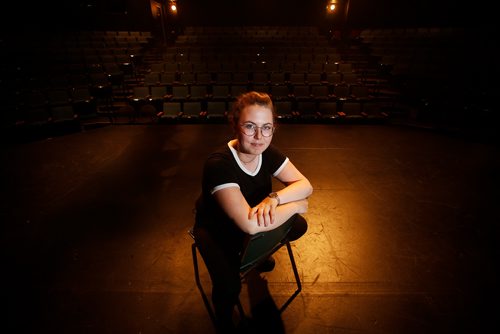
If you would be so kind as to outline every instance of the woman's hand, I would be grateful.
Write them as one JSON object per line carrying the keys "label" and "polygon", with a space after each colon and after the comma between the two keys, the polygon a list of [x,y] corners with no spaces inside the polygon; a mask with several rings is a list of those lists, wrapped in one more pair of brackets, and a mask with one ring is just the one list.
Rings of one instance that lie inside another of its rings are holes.
{"label": "woman's hand", "polygon": [[[278,201],[273,198],[267,197],[260,203],[256,206],[250,209],[248,218],[251,219],[256,216],[258,226],[267,226],[274,223],[276,218],[276,209],[278,205]],[[295,206],[294,211],[299,214],[307,213],[308,209],[308,199],[301,199],[303,200],[294,201],[283,205],[290,206]]]}
{"label": "woman's hand", "polygon": [[250,209],[248,218],[251,219],[256,216],[258,226],[267,226],[274,223],[276,216],[276,208],[278,205],[278,200],[270,197],[266,197],[263,201],[256,206]]}

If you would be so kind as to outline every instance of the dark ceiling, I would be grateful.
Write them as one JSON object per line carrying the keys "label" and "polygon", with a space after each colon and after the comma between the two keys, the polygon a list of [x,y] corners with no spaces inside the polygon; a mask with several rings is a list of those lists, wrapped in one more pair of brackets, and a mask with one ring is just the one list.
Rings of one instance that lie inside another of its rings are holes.
{"label": "dark ceiling", "polygon": [[[326,11],[327,0],[214,0],[207,1],[192,0],[177,0],[179,9],[177,22],[184,25],[338,25],[347,22],[351,28],[380,27],[439,26],[459,26],[494,25],[493,17],[492,2],[471,2],[465,5],[461,1],[451,0],[442,0],[438,1],[428,0],[340,0],[341,12],[349,2],[348,16],[343,12],[337,13],[335,17],[327,16]],[[112,22],[106,18],[124,12],[131,22],[145,20],[134,16],[140,7],[151,19],[150,0],[54,0],[45,2],[32,0],[4,2],[1,9],[2,23],[7,29],[16,26],[24,27],[36,25],[41,26],[61,22],[67,26],[76,23],[92,25],[96,23],[96,16],[89,16],[90,11],[108,14],[98,16],[105,23]],[[168,0],[156,0],[165,2]]]}
{"label": "dark ceiling", "polygon": [[[242,1],[228,0],[195,1],[179,0],[180,15],[185,22],[214,25],[221,24],[240,25],[263,24],[315,24],[327,18],[326,9],[327,0],[281,0],[277,1],[263,0]],[[378,0],[339,0],[344,9],[349,2],[347,20],[350,25],[356,27],[379,26],[419,26],[423,25],[446,26],[467,25],[476,18],[479,9],[465,7],[461,1],[451,0],[432,1],[428,0]],[[336,15],[343,16],[344,12]]]}

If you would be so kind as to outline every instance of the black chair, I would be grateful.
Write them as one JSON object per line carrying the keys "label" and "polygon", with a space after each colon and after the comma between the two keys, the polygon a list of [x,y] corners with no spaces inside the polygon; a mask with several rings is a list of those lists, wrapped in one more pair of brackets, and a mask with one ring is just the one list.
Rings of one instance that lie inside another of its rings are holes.
{"label": "black chair", "polygon": [[273,100],[274,101],[287,101],[291,100],[291,96],[290,89],[288,85],[274,85],[270,86],[270,93]]}
{"label": "black chair", "polygon": [[205,113],[203,109],[202,104],[200,101],[184,101],[182,104],[182,113],[180,117],[183,121],[193,122],[197,122],[200,121],[206,117]]}
{"label": "black chair", "polygon": [[324,121],[332,120],[336,118],[337,118],[338,103],[334,101],[319,101],[317,110],[319,114],[319,117]]}
{"label": "black chair", "polygon": [[312,121],[318,119],[319,116],[317,110],[317,103],[314,101],[298,101],[296,104],[296,110],[301,120],[306,121]]}
{"label": "black chair", "polygon": [[212,85],[211,87],[211,91],[209,95],[210,99],[216,101],[225,101],[223,102],[230,100],[231,96],[230,90],[230,86],[228,85]]}
{"label": "black chair", "polygon": [[206,116],[209,121],[221,122],[225,122],[227,119],[227,112],[228,114],[227,106],[227,102],[225,101],[207,101],[206,106]]}
{"label": "black chair", "polygon": [[277,116],[279,121],[286,121],[291,120],[294,116],[294,112],[293,108],[292,101],[276,101],[275,100],[274,105],[276,109]]}
{"label": "black chair", "polygon": [[140,110],[145,104],[149,102],[151,95],[149,86],[144,85],[142,86],[134,86],[132,89],[132,94],[126,97],[130,105],[134,108],[135,113],[132,118],[136,118],[134,117],[140,114]]}
{"label": "black chair", "polygon": [[167,121],[174,121],[179,119],[182,115],[182,103],[180,102],[174,102],[168,101],[163,103],[163,107],[162,111],[159,115],[160,119],[160,121],[166,120]]}
{"label": "black chair", "polygon": [[[297,287],[293,294],[287,299],[279,309],[281,314],[301,291],[302,287],[299,275],[294,258],[293,251],[287,236],[291,228],[291,223],[286,223],[271,231],[258,233],[254,235],[247,235],[241,256],[240,269],[240,276],[242,283],[249,273],[255,269],[273,254],[284,246],[286,246],[294,275]],[[215,317],[213,308],[206,295],[200,280],[198,260],[198,250],[195,236],[192,228],[188,232],[194,241],[191,246],[194,269],[195,282],[200,292],[206,308],[215,326]],[[245,312],[240,300],[238,300],[237,307],[241,317],[244,319],[246,318]]]}
{"label": "black chair", "polygon": [[149,103],[151,103],[158,112],[161,111],[164,102],[166,102],[168,98],[168,94],[167,87],[165,86],[151,86],[150,88]]}

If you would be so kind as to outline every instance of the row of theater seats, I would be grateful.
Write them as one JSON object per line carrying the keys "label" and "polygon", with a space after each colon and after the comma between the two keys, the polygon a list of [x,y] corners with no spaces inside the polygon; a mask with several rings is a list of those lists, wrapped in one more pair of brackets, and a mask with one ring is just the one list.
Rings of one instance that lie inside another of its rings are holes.
{"label": "row of theater seats", "polygon": [[158,99],[183,101],[188,100],[232,100],[242,93],[252,90],[269,93],[273,99],[278,100],[367,100],[374,99],[374,95],[366,85],[360,84],[316,85],[303,84],[289,85],[269,85],[265,84],[257,85],[238,84],[234,85],[176,85],[172,86],[160,85],[155,86],[139,85],[132,87],[132,93],[129,97],[129,101],[139,101],[146,100],[151,97]]}
{"label": "row of theater seats", "polygon": [[282,48],[278,51],[262,50],[233,50],[225,48],[221,50],[214,49],[209,51],[188,49],[177,49],[167,51],[163,56],[164,62],[175,62],[182,63],[184,62],[199,63],[205,62],[210,63],[218,62],[223,63],[231,63],[266,62],[270,64],[275,63],[277,64],[287,62],[291,63],[324,62],[333,62],[338,61],[342,58],[339,52],[336,48],[322,48],[318,50],[308,50],[308,52],[302,52],[292,48],[288,51]]}
{"label": "row of theater seats", "polygon": [[178,45],[239,45],[243,39],[245,44],[257,44],[267,46],[287,46],[291,45],[312,47],[319,46],[328,46],[328,37],[320,32],[319,27],[309,26],[221,26],[217,27],[197,26],[188,26],[177,39]]}
{"label": "row of theater seats", "polygon": [[[385,120],[388,115],[376,103],[366,102],[344,101],[275,101],[274,104],[279,123],[298,122],[311,122],[318,123],[355,120],[357,122],[363,121],[370,122],[379,122]],[[161,110],[157,115],[160,122],[227,122],[227,116],[232,107],[233,101],[167,101],[162,103]],[[145,105],[141,108],[151,113],[150,107],[154,110],[150,105]]]}
{"label": "row of theater seats", "polygon": [[136,115],[144,115],[153,113],[161,115],[161,119],[192,120],[224,120],[227,113],[232,103],[240,94],[252,90],[269,93],[277,108],[281,121],[294,120],[317,120],[334,119],[338,117],[349,119],[363,117],[372,119],[385,117],[381,108],[384,104],[373,96],[365,85],[349,85],[343,84],[334,86],[322,85],[193,85],[167,86],[151,86],[141,85],[133,87],[132,92],[128,99]]}
{"label": "row of theater seats", "polygon": [[250,72],[239,71],[237,72],[188,72],[184,73],[166,72],[153,72],[145,73],[140,81],[146,85],[167,85],[216,84],[260,84],[279,85],[290,84],[294,85],[299,84],[322,85],[345,83],[352,84],[363,82],[363,75],[355,72],[332,72],[326,73],[322,72],[312,73],[296,72],[298,73],[280,72],[260,72],[262,71]]}
{"label": "row of theater seats", "polygon": [[324,73],[351,72],[355,69],[350,62],[342,62],[339,57],[334,57],[339,59],[319,62],[281,62],[251,61],[227,62],[164,62],[154,63],[150,65],[150,71],[155,72],[185,73],[204,72],[220,73],[227,72],[250,72],[265,71],[271,73]]}

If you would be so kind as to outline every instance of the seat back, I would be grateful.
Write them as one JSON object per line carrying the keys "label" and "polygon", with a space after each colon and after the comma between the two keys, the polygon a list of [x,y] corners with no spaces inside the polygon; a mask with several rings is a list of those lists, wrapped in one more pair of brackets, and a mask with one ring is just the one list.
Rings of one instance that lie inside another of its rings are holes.
{"label": "seat back", "polygon": [[240,272],[244,272],[254,267],[266,259],[281,247],[284,245],[286,237],[291,228],[291,222],[290,220],[285,223],[276,229],[247,236],[243,252],[241,257]]}

